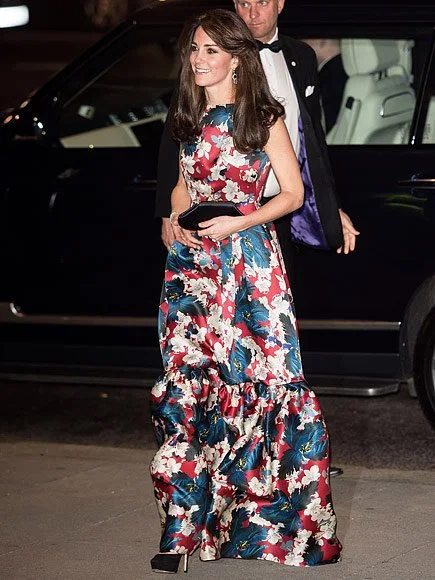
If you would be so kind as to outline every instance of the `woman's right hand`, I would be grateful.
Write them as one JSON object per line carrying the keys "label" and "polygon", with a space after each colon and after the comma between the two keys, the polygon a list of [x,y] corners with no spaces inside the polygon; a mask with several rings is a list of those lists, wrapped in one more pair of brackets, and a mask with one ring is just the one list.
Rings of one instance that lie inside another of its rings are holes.
{"label": "woman's right hand", "polygon": [[193,236],[191,231],[182,228],[178,223],[178,212],[173,212],[172,211],[170,221],[176,242],[177,241],[188,247],[196,249],[200,249],[202,245],[202,242]]}

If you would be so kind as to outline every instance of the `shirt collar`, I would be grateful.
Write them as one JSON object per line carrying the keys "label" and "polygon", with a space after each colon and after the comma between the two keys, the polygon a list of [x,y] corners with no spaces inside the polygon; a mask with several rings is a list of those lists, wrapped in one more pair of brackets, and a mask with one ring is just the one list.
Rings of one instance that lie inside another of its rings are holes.
{"label": "shirt collar", "polygon": [[277,28],[275,33],[273,37],[269,40],[267,44],[269,44],[277,40],[278,38],[278,28]]}

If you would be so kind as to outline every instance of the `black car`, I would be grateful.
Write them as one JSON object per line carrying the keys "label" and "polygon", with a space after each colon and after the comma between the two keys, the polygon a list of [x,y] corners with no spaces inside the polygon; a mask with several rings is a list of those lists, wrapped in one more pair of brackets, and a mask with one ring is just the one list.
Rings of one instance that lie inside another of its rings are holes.
{"label": "black car", "polygon": [[[211,2],[169,0],[152,2],[95,44],[5,117],[0,124],[1,282],[0,289],[0,371],[4,377],[148,385],[160,370],[156,319],[166,251],[160,241],[160,222],[153,217],[159,141],[179,67],[176,42],[183,22],[190,14],[210,7]],[[405,382],[412,393],[417,392],[428,417],[435,425],[435,74],[434,41],[435,9],[430,6],[355,6],[347,4],[333,8],[288,2],[280,20],[280,32],[303,39],[338,39],[346,77],[334,125],[326,135],[341,204],[361,231],[356,253],[346,256],[297,247],[294,287],[306,373],[319,391],[370,395],[394,392]],[[232,8],[232,2],[213,2],[213,6]],[[328,97],[326,85],[320,87],[325,103]]]}

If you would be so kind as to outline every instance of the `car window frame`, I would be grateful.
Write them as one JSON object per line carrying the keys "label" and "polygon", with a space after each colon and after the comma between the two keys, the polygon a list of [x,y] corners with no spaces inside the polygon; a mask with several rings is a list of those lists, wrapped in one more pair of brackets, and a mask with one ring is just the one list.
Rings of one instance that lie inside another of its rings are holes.
{"label": "car window frame", "polygon": [[[41,102],[41,116],[46,117],[44,141],[49,145],[62,147],[56,128],[63,108],[100,78],[132,49],[141,42],[137,39],[145,34],[148,40],[161,40],[163,29],[156,30],[154,25],[132,20],[104,37],[52,79],[34,95],[34,99]],[[411,125],[408,143],[402,144],[394,144],[394,147],[423,146],[428,147],[432,144],[422,143],[425,115],[427,111],[428,102],[424,102],[430,69],[435,53],[435,27],[431,25],[418,25],[413,23],[408,26],[402,23],[394,24],[382,22],[378,24],[365,20],[358,22],[321,22],[310,24],[303,22],[296,23],[284,21],[279,23],[279,33],[297,38],[371,38],[427,40],[429,49],[422,68],[421,79],[416,92],[416,104]],[[164,30],[166,35],[178,38],[181,31],[181,24],[177,22],[167,24]],[[344,145],[336,144],[328,147],[388,147],[392,144],[368,145]],[[87,79],[84,83],[80,80],[83,76]],[[102,57],[104,64],[100,66]]]}
{"label": "car window frame", "polygon": [[417,96],[417,102],[410,133],[410,137],[411,145],[420,147],[422,148],[433,147],[435,143],[423,143],[423,136],[430,99],[429,88],[428,84],[431,74],[433,75],[435,85],[435,26],[432,30],[432,36],[431,45],[422,74],[422,81],[420,84]]}

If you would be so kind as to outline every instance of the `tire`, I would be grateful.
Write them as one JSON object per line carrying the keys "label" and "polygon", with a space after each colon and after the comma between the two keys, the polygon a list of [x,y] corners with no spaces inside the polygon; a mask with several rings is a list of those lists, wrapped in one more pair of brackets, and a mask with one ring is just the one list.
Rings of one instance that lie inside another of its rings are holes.
{"label": "tire", "polygon": [[422,410],[432,426],[435,430],[435,310],[432,310],[425,320],[419,333],[416,344],[414,359],[414,381],[417,394]]}

